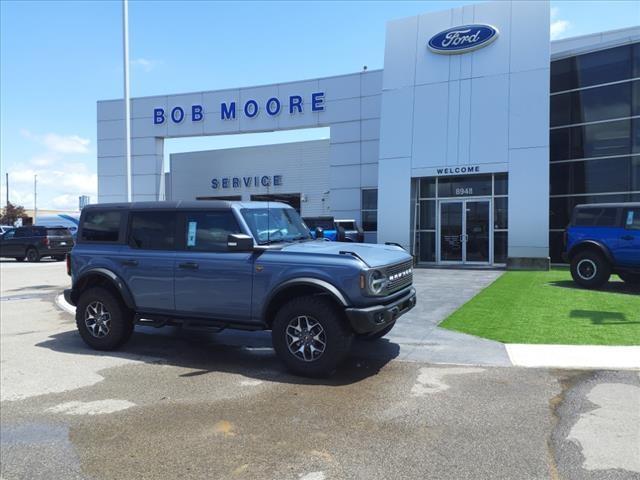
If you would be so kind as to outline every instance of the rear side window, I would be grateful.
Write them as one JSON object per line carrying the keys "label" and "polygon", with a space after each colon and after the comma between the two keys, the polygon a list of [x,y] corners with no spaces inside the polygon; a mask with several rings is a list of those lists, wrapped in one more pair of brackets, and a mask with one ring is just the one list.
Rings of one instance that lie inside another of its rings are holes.
{"label": "rear side window", "polygon": [[242,233],[235,217],[229,209],[225,211],[194,212],[187,214],[186,223],[186,249],[194,251],[219,251],[226,250],[227,246],[228,235],[233,234]]}
{"label": "rear side window", "polygon": [[625,220],[625,228],[633,230],[640,230],[640,208],[631,208],[627,210],[626,209],[624,218]]}
{"label": "rear side window", "polygon": [[45,231],[48,236],[68,236],[70,235],[70,231],[66,228],[49,228]]}
{"label": "rear side window", "polygon": [[617,226],[617,208],[581,208],[576,211],[574,222],[574,226],[589,226],[612,227]]}
{"label": "rear side window", "polygon": [[117,242],[119,237],[119,232],[123,211],[90,211],[85,214],[82,226],[82,240],[89,242]]}
{"label": "rear side window", "polygon": [[132,248],[150,250],[175,250],[175,244],[176,216],[174,212],[159,211],[152,211],[148,212],[132,212],[130,222],[130,230],[128,242]]}

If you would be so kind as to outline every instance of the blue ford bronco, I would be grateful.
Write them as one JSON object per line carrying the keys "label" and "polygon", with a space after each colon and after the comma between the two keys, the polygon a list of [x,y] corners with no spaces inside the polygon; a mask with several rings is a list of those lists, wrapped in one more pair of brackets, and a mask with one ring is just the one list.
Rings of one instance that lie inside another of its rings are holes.
{"label": "blue ford bronco", "polygon": [[89,346],[101,350],[117,349],[128,340],[136,324],[158,326],[182,324],[186,327],[221,329],[271,330],[274,349],[286,366],[295,373],[313,376],[331,374],[348,353],[354,335],[374,340],[389,332],[399,317],[416,305],[416,292],[412,285],[412,256],[396,245],[344,244],[312,239],[308,229],[294,209],[282,203],[208,201],[99,204],[86,206],[82,211],[76,243],[66,262],[73,286],[64,292],[67,301],[76,306],[76,322],[80,335]]}
{"label": "blue ford bronco", "polygon": [[640,203],[611,203],[609,204],[593,204],[576,206],[573,212],[571,222],[566,231],[564,259],[570,263],[572,277],[577,284],[586,288],[596,288],[605,284],[613,272],[631,285],[640,285]]}

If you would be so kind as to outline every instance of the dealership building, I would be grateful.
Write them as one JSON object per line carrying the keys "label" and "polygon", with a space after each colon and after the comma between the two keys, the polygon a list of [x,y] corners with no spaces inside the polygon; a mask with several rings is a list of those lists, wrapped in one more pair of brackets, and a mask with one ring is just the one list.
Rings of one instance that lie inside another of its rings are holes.
{"label": "dealership building", "polygon": [[[550,12],[548,1],[503,1],[478,4],[391,21],[387,24],[383,69],[312,79],[298,79],[278,84],[138,98],[131,100],[132,193],[134,201],[211,199],[280,200],[290,203],[305,216],[329,215],[357,220],[364,228],[367,242],[398,242],[413,253],[418,264],[487,265],[539,268],[561,261],[562,233],[575,204],[640,200],[640,26],[549,42]],[[98,101],[98,202],[125,201],[127,196],[123,100]],[[170,172],[164,173],[164,139],[267,132],[324,127],[329,137],[311,141],[173,154],[170,158]]]}

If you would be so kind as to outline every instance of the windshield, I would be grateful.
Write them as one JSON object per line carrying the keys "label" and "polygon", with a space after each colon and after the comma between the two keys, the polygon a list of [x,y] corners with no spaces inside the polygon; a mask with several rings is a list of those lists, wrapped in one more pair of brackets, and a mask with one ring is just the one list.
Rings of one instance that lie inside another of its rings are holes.
{"label": "windshield", "polygon": [[310,229],[315,230],[318,226],[326,230],[330,230],[334,229],[334,223],[333,218],[329,217],[329,218],[314,217],[310,218],[305,218],[304,220],[305,224],[309,226]]}
{"label": "windshield", "polygon": [[257,209],[241,209],[242,215],[258,244],[265,244],[277,242],[282,242],[309,239],[310,237],[309,231],[295,210],[290,208],[261,208]]}
{"label": "windshield", "polygon": [[355,221],[351,220],[336,220],[336,224],[342,227],[346,230],[356,230],[356,228]]}

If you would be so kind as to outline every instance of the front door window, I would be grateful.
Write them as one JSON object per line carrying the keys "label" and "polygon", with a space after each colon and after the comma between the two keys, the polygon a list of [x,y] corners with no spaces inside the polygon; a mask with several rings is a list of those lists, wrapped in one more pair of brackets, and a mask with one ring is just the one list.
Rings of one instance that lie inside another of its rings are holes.
{"label": "front door window", "polygon": [[463,202],[446,202],[441,204],[440,244],[441,248],[441,253],[440,260],[445,262],[449,261],[460,262],[463,260],[462,242],[463,238]]}

